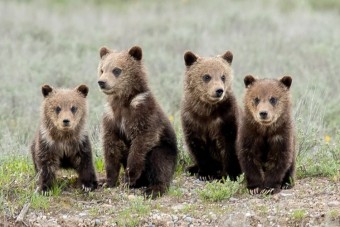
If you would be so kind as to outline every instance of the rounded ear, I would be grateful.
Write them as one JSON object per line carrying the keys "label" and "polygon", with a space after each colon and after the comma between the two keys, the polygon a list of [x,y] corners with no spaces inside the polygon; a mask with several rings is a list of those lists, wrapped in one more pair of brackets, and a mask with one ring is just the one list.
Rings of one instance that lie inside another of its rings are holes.
{"label": "rounded ear", "polygon": [[292,83],[292,78],[289,76],[285,76],[281,78],[280,81],[282,83],[289,89]]}
{"label": "rounded ear", "polygon": [[228,62],[230,64],[231,64],[233,59],[233,55],[232,52],[228,51],[226,52],[222,55],[222,58]]}
{"label": "rounded ear", "polygon": [[198,57],[192,52],[191,51],[187,51],[184,55],[184,57],[185,65],[189,67],[190,66],[197,61]]}
{"label": "rounded ear", "polygon": [[44,97],[46,97],[52,92],[53,88],[50,86],[46,84],[42,86],[42,93]]}
{"label": "rounded ear", "polygon": [[247,88],[253,84],[256,80],[252,75],[247,75],[244,79],[244,83],[246,88]]}
{"label": "rounded ear", "polygon": [[112,51],[108,48],[104,46],[102,47],[101,47],[99,52],[100,54],[100,58],[103,59],[103,57],[107,55],[107,54],[111,52]]}
{"label": "rounded ear", "polygon": [[142,51],[141,47],[137,46],[133,46],[135,47],[130,48],[129,53],[135,60],[140,61],[142,58]]}
{"label": "rounded ear", "polygon": [[87,96],[89,89],[86,85],[82,84],[83,85],[80,85],[74,89],[77,91],[82,95],[85,97]]}

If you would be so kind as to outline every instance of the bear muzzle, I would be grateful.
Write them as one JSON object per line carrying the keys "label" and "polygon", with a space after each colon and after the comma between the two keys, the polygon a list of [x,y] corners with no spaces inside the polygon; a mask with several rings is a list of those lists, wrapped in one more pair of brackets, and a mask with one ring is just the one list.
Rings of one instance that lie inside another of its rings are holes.
{"label": "bear muzzle", "polygon": [[100,81],[102,80],[98,81],[98,84],[101,89],[105,89],[106,87],[106,82],[104,81]]}
{"label": "bear muzzle", "polygon": [[215,96],[218,98],[222,97],[222,96],[224,92],[224,90],[222,89],[217,89],[215,92]]}

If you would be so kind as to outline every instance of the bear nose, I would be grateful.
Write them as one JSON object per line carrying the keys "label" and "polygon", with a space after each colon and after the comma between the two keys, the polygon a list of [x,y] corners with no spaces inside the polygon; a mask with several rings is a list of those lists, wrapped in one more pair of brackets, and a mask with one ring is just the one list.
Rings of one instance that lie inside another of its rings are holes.
{"label": "bear nose", "polygon": [[266,119],[268,115],[268,112],[266,111],[261,111],[259,114],[261,118],[262,119]]}
{"label": "bear nose", "polygon": [[64,119],[63,122],[64,126],[68,126],[70,122],[70,120],[68,119]]}
{"label": "bear nose", "polygon": [[98,81],[98,83],[101,89],[102,87],[102,89],[105,88],[105,84],[107,84],[103,81]]}
{"label": "bear nose", "polygon": [[215,92],[217,97],[221,97],[224,91],[223,89],[217,89]]}

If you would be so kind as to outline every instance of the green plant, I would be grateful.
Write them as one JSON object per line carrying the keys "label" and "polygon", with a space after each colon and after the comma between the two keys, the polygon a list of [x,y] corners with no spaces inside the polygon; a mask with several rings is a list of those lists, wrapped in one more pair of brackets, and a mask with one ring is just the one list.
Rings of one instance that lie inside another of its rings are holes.
{"label": "green plant", "polygon": [[306,211],[303,209],[297,209],[296,211],[295,209],[292,213],[292,218],[293,218],[298,221],[301,221],[306,215]]}
{"label": "green plant", "polygon": [[243,175],[240,176],[237,181],[232,181],[229,179],[224,179],[220,181],[216,181],[208,182],[205,186],[203,190],[198,191],[199,195],[203,200],[215,202],[225,200],[231,198],[234,194],[238,192],[244,179]]}

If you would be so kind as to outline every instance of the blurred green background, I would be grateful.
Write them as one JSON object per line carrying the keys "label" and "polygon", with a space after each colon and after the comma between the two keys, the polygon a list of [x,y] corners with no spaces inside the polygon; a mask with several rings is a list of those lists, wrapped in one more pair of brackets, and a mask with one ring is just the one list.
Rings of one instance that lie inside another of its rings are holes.
{"label": "blurred green background", "polygon": [[[183,152],[179,113],[180,103],[182,95],[182,85],[185,67],[183,57],[185,51],[190,50],[202,56],[215,56],[231,49],[234,55],[233,67],[234,71],[234,80],[233,89],[241,106],[244,92],[243,79],[245,75],[252,74],[261,77],[277,78],[283,75],[290,75],[294,78],[291,90],[294,103],[294,114],[298,130],[300,175],[306,174],[304,169],[326,157],[325,164],[331,163],[333,173],[339,170],[340,81],[339,77],[340,61],[340,2],[335,0],[318,1],[314,0],[288,1],[250,0],[210,0],[142,1],[76,0],[72,1],[62,0],[1,0],[0,5],[0,153],[2,158],[12,155],[27,155],[29,145],[39,124],[39,112],[42,99],[41,85],[45,83],[58,87],[74,87],[84,82],[90,87],[89,97],[89,122],[88,126],[96,156],[101,158],[100,131],[100,120],[104,109],[105,97],[98,88],[96,71],[99,58],[99,48],[104,45],[117,50],[125,50],[134,45],[141,45],[151,88],[166,113],[173,123],[178,133],[179,145]],[[324,171],[317,168],[312,176]]]}

